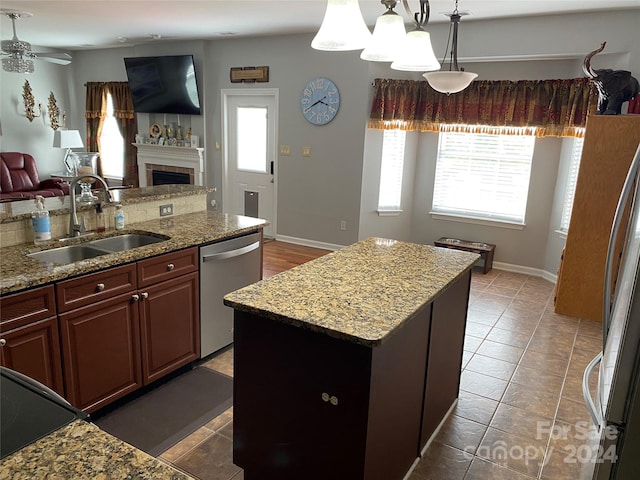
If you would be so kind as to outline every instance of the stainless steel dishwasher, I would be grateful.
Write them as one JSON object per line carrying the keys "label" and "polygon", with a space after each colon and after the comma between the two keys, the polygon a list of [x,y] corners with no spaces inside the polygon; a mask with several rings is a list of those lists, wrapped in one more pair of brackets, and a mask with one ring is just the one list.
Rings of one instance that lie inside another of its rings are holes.
{"label": "stainless steel dishwasher", "polygon": [[204,357],[228,345],[233,342],[233,309],[223,304],[223,298],[226,294],[261,280],[261,257],[260,242],[261,236],[258,232],[200,247],[200,305],[201,327],[201,357]]}

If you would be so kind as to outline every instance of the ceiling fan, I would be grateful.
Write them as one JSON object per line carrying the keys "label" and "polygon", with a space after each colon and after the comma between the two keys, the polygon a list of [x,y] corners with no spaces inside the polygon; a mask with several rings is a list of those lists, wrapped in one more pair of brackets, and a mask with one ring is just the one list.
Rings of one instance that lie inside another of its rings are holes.
{"label": "ceiling fan", "polygon": [[3,70],[16,73],[33,73],[34,69],[33,60],[42,60],[62,65],[66,65],[70,63],[72,57],[66,53],[39,53],[31,51],[31,43],[18,39],[16,32],[15,21],[24,18],[32,17],[32,14],[27,12],[20,12],[8,10],[0,10],[1,13],[9,17],[12,21],[13,33],[13,38],[10,40],[2,40],[0,43],[0,55],[3,55],[2,62]]}

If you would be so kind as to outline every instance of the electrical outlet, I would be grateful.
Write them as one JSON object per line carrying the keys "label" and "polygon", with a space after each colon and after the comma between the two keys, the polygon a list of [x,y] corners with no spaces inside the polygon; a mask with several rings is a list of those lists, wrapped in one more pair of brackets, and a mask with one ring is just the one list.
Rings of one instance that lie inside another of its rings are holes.
{"label": "electrical outlet", "polygon": [[160,215],[161,217],[173,215],[173,204],[167,204],[165,205],[161,205],[160,208]]}
{"label": "electrical outlet", "polygon": [[340,230],[345,231],[347,230],[347,222],[344,220],[343,219],[340,223]]}

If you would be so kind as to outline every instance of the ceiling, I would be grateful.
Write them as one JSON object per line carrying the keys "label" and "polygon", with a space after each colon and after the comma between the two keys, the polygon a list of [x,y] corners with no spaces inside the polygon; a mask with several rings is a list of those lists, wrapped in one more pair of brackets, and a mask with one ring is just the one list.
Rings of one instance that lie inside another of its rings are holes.
{"label": "ceiling", "polygon": [[[327,0],[204,0],[196,1],[174,0],[73,0],[59,1],[1,0],[1,9],[32,13],[32,17],[19,19],[16,24],[18,38],[36,46],[56,48],[70,51],[113,47],[168,40],[213,39],[232,36],[244,37],[314,32],[320,27]],[[521,16],[634,8],[640,9],[640,0],[459,0],[459,10],[471,12],[463,21]],[[454,10],[455,0],[431,0],[431,22],[449,22],[449,18],[442,14]],[[359,0],[366,23],[371,26],[384,10],[379,0]],[[3,15],[0,21],[0,37],[4,40],[12,37],[10,18]],[[408,25],[409,19],[399,1],[396,11],[404,16]],[[418,11],[418,0],[407,0],[414,11]]]}

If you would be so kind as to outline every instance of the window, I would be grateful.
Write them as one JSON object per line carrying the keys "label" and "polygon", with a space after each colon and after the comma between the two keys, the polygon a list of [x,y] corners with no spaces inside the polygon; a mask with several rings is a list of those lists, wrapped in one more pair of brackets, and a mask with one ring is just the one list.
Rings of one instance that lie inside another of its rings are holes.
{"label": "window", "polygon": [[449,132],[440,132],[436,168],[433,203],[433,213],[484,220],[489,220],[509,223],[524,224],[531,166],[535,140],[534,136],[518,135],[497,135]]}
{"label": "window", "polygon": [[567,180],[560,224],[560,231],[566,233],[568,230],[571,217],[572,209],[577,181],[583,144],[583,138],[574,138],[569,163],[569,169],[567,177]]}
{"label": "window", "polygon": [[237,166],[239,170],[264,173],[267,173],[267,126],[267,107],[239,107],[237,110]]}
{"label": "window", "polygon": [[401,202],[403,171],[405,146],[406,132],[403,130],[385,130],[383,140],[379,195],[378,202],[378,211],[381,215],[385,212],[400,212]]}
{"label": "window", "polygon": [[114,116],[114,111],[113,100],[111,94],[107,92],[107,116],[105,119],[100,137],[100,145],[102,172],[104,177],[122,179],[124,176],[124,140],[119,130],[118,122]]}

